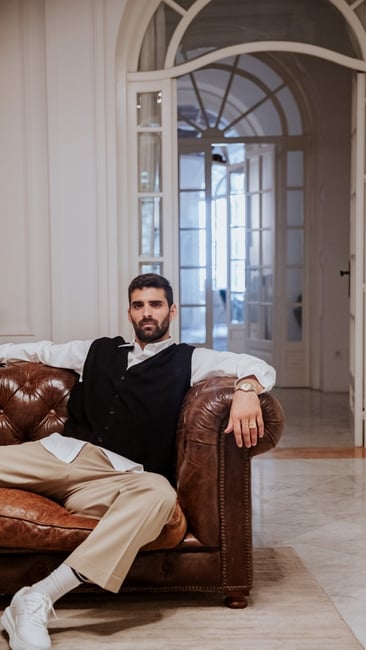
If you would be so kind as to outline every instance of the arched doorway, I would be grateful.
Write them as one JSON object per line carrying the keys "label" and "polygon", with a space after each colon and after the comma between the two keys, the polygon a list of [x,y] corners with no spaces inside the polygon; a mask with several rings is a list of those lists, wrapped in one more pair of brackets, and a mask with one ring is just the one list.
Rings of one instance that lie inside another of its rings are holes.
{"label": "arched doorway", "polygon": [[[135,37],[133,43],[126,41],[126,46],[131,45],[128,64],[130,85],[129,106],[130,160],[136,171],[130,190],[130,212],[135,209],[136,217],[135,226],[129,232],[129,248],[135,249],[140,269],[155,268],[169,275],[178,284],[177,262],[179,258],[177,226],[178,208],[174,191],[177,186],[177,171],[172,161],[177,160],[177,148],[172,138],[177,126],[174,116],[175,80],[186,74],[231,56],[262,52],[294,52],[319,57],[350,69],[365,71],[364,31],[358,16],[360,3],[353,7],[340,0],[307,3],[305,16],[303,2],[273,3],[271,15],[262,10],[261,2],[230,2],[230,12],[227,3],[220,0],[182,0],[178,2],[160,2],[139,3],[134,12],[139,23],[136,32],[129,26]],[[154,237],[149,239],[162,243],[149,257],[141,247],[142,228],[137,226],[144,220],[153,229]],[[354,186],[356,213],[363,214],[361,176],[358,172]],[[363,376],[362,382],[354,381],[354,400],[356,412],[361,412],[357,405],[363,401]],[[360,329],[356,321],[364,320],[357,303],[350,326],[356,332]],[[142,172],[150,169],[155,185],[147,188]],[[363,227],[359,218],[355,242],[363,239]],[[351,358],[351,374],[357,375],[357,357]],[[358,103],[358,128],[364,119]],[[158,118],[156,110],[151,120],[151,107],[156,104],[160,112]],[[312,386],[317,387],[319,370],[311,380]],[[357,285],[357,264],[352,280]],[[146,210],[147,199],[155,209]],[[134,11],[131,3],[128,8],[132,16]],[[332,30],[322,28],[332,23]],[[360,138],[353,138],[359,148]],[[137,270],[133,260],[133,273]],[[304,299],[301,295],[301,307]]]}
{"label": "arched doorway", "polygon": [[177,80],[178,114],[180,280],[181,338],[198,345],[251,353],[264,358],[276,366],[280,385],[308,386],[307,346],[303,315],[308,313],[305,268],[305,161],[307,138],[304,134],[311,131],[304,106],[299,110],[300,97],[289,76],[265,56],[242,55],[212,64]]}

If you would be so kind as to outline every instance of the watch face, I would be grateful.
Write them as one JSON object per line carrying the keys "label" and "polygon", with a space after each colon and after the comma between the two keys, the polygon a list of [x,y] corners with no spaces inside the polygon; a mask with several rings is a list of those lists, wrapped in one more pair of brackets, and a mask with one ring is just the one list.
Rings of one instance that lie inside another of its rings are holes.
{"label": "watch face", "polygon": [[243,382],[237,386],[236,390],[241,390],[245,392],[249,392],[251,391],[256,392],[255,386],[252,383],[248,382]]}
{"label": "watch face", "polygon": [[244,383],[240,385],[240,388],[245,391],[249,391],[254,390],[254,388],[252,384],[248,383]]}

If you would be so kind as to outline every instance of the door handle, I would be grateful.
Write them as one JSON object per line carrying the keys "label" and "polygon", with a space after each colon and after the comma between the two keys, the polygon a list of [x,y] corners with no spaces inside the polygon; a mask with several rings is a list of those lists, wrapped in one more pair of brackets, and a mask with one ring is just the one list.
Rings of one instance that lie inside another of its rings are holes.
{"label": "door handle", "polygon": [[350,297],[351,292],[350,277],[350,262],[348,265],[348,269],[346,270],[340,270],[339,272],[341,277],[348,275],[349,276],[348,281],[348,296]]}

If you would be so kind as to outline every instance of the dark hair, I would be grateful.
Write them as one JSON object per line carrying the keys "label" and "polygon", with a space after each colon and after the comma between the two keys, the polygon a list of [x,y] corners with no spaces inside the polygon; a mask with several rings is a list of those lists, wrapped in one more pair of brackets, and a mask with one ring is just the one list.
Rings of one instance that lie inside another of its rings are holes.
{"label": "dark hair", "polygon": [[168,280],[164,277],[160,275],[153,273],[146,273],[136,276],[131,282],[129,286],[128,291],[129,304],[131,304],[131,297],[133,292],[137,289],[141,289],[151,287],[165,290],[164,291],[165,295],[169,308],[173,305],[173,291],[171,286]]}

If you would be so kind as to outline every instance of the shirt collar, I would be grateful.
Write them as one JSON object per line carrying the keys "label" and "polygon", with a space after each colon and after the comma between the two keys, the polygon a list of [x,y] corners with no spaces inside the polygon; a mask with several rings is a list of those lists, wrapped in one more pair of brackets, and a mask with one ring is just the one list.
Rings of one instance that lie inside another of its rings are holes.
{"label": "shirt collar", "polygon": [[151,354],[155,354],[172,345],[173,343],[172,337],[170,337],[162,341],[151,343],[146,344],[144,348],[142,349],[138,342],[134,339],[129,343],[122,344],[117,347],[132,347],[135,353],[145,353],[149,355]]}

